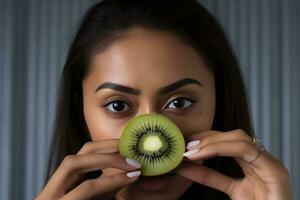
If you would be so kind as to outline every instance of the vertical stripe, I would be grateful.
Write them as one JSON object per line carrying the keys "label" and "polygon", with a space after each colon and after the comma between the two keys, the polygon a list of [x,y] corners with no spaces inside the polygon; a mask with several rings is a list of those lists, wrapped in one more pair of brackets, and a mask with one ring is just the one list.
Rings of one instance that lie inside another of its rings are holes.
{"label": "vertical stripe", "polygon": [[2,99],[3,105],[2,103],[1,122],[0,128],[1,132],[0,135],[1,139],[0,144],[1,142],[1,180],[0,195],[1,199],[11,199],[10,189],[12,181],[10,177],[12,165],[12,158],[13,156],[11,152],[11,141],[12,139],[10,134],[11,132],[12,116],[11,107],[12,94],[11,85],[12,87],[11,79],[12,75],[11,66],[13,58],[12,55],[12,46],[14,41],[12,37],[13,33],[13,28],[14,15],[12,15],[13,1],[5,0],[1,8],[1,13],[3,13],[3,29],[1,30],[3,38],[3,49],[0,51],[3,52],[3,58],[1,68],[2,68],[3,76],[2,84],[1,84],[3,96],[0,97]]}
{"label": "vertical stripe", "polygon": [[258,67],[262,69],[262,84],[258,87],[262,88],[261,99],[262,103],[259,105],[262,105],[261,109],[260,109],[262,117],[261,134],[263,137],[264,142],[265,140],[265,145],[269,150],[273,150],[271,145],[272,143],[271,137],[276,133],[271,133],[270,126],[271,128],[271,121],[270,114],[272,117],[271,102],[270,98],[271,94],[271,89],[270,85],[271,77],[270,78],[272,71],[270,65],[270,32],[271,28],[270,17],[270,2],[267,0],[261,2],[262,12],[261,21],[262,23],[260,27],[261,31],[261,47],[258,49],[261,49],[261,62]]}
{"label": "vertical stripe", "polygon": [[35,30],[37,29],[37,20],[38,18],[35,11],[38,10],[38,3],[34,0],[29,0],[29,21],[28,28],[30,32],[28,35],[28,43],[27,50],[28,54],[27,65],[27,82],[26,84],[28,88],[27,93],[27,104],[26,109],[27,107],[26,119],[27,117],[26,134],[27,136],[25,140],[27,144],[26,149],[26,160],[29,160],[26,163],[26,182],[25,186],[26,196],[26,200],[32,198],[33,193],[35,193],[37,189],[36,172],[38,163],[36,163],[37,159],[37,147],[38,145],[36,133],[37,131],[35,127],[37,123],[36,118],[36,104],[38,100],[36,98],[37,96],[35,92],[35,88],[37,87],[36,80],[38,76],[37,74],[38,70],[36,67],[36,60],[39,55],[36,51],[37,41],[37,35]]}
{"label": "vertical stripe", "polygon": [[282,45],[282,72],[282,99],[282,124],[282,135],[283,145],[288,148],[283,149],[283,158],[285,163],[289,168],[289,169],[293,170],[292,165],[291,157],[292,153],[291,149],[289,147],[292,141],[291,135],[290,135],[292,130],[290,125],[291,119],[291,94],[290,90],[291,86],[290,82],[291,72],[290,74],[291,61],[289,57],[291,53],[290,50],[291,37],[290,32],[291,29],[289,21],[290,21],[289,14],[290,10],[289,9],[289,1],[283,1],[282,4],[283,11],[283,15],[281,23],[282,25],[282,39],[281,37]]}
{"label": "vertical stripe", "polygon": [[250,52],[248,56],[250,57],[249,62],[250,60],[249,65],[250,71],[248,75],[249,77],[250,85],[249,83],[250,89],[249,87],[250,91],[251,94],[255,94],[256,92],[256,95],[250,95],[251,107],[253,113],[254,125],[254,130],[258,130],[259,126],[259,121],[258,114],[259,110],[258,105],[259,93],[257,93],[258,85],[258,77],[259,79],[258,67],[259,63],[258,62],[258,27],[257,28],[258,14],[257,9],[256,0],[254,0],[250,2],[250,25],[249,23],[250,29],[249,31],[250,35],[249,39],[250,43],[249,46]]}

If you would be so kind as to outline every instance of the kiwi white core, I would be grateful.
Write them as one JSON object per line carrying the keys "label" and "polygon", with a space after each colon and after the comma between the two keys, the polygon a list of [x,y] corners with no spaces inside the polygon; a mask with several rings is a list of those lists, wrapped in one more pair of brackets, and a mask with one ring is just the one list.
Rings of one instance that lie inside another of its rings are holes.
{"label": "kiwi white core", "polygon": [[163,144],[160,138],[156,135],[154,135],[146,137],[143,143],[143,149],[146,151],[154,152],[157,151],[163,147]]}

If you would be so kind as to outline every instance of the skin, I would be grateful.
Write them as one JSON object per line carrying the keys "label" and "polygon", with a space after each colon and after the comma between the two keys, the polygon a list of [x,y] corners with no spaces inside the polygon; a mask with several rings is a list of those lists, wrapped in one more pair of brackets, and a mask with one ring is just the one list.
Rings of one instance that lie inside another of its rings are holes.
{"label": "skin", "polygon": [[[226,132],[211,131],[215,110],[215,91],[214,78],[201,56],[192,48],[170,33],[147,30],[137,26],[125,37],[115,42],[102,52],[93,57],[90,74],[83,80],[84,115],[92,140],[84,145],[76,155],[67,156],[36,199],[108,199],[114,196],[118,199],[145,200],[149,199],[166,200],[176,199],[186,191],[193,181],[219,190],[229,195],[231,199],[274,200],[291,199],[290,180],[288,172],[281,162],[265,150],[254,162],[250,163],[257,155],[258,149],[251,143],[251,139],[244,131],[239,129]],[[118,153],[118,142],[123,128],[127,121],[133,117],[148,113],[156,113],[163,114],[174,122],[181,130],[187,142],[200,140],[199,144],[186,148],[190,155],[185,157],[182,163],[176,170],[177,174],[173,176],[154,178],[150,180],[145,180],[139,176],[129,177],[125,174],[135,171],[139,168],[131,166]],[[241,180],[231,178],[217,172],[202,165],[203,160],[217,156],[229,156],[234,157],[244,170],[246,177]],[[201,87],[197,84],[189,84],[177,89],[170,93],[162,95],[157,94],[159,89],[184,78],[191,78],[201,82]],[[98,86],[105,82],[113,82],[140,90],[140,95],[129,94],[106,88],[95,91]],[[80,178],[85,172],[102,169],[103,173],[100,178],[80,182]],[[174,100],[183,97],[184,105],[177,105]],[[121,101],[114,108],[112,102],[117,100]],[[116,107],[122,108],[116,111]]]}

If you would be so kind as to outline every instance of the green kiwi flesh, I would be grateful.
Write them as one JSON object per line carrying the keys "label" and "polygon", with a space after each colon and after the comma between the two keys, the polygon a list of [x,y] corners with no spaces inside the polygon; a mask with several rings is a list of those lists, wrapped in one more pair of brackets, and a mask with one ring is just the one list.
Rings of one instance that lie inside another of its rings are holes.
{"label": "green kiwi flesh", "polygon": [[177,126],[168,118],[160,114],[154,114],[146,114],[140,115],[129,120],[123,129],[119,144],[119,151],[122,156],[133,159],[141,164],[141,174],[144,176],[154,176],[164,174],[169,172],[178,166],[182,160],[185,149],[185,143],[183,135]]}

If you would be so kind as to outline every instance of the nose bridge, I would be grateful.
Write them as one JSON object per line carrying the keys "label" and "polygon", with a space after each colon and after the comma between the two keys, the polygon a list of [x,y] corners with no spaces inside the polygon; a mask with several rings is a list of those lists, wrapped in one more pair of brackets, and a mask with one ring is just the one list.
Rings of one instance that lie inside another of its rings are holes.
{"label": "nose bridge", "polygon": [[149,113],[156,114],[154,113],[159,114],[160,111],[157,105],[156,106],[156,102],[154,98],[155,97],[151,97],[150,96],[142,98],[140,103],[139,110],[139,114],[151,114]]}
{"label": "nose bridge", "polygon": [[150,113],[154,114],[158,114],[158,111],[157,110],[153,105],[147,104],[145,108],[142,108],[142,114],[150,114]]}

